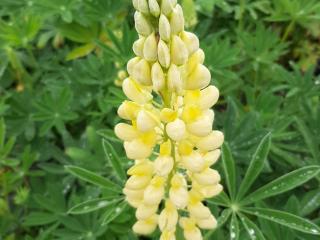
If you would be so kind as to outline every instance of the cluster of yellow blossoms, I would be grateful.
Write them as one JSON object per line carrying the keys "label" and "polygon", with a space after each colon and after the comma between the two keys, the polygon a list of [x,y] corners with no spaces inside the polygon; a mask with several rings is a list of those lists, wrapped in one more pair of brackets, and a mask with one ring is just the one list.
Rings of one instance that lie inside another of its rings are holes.
{"label": "cluster of yellow blossoms", "polygon": [[204,53],[199,47],[199,40],[194,34],[184,30],[184,18],[182,9],[176,0],[133,0],[133,4],[136,10],[135,17],[135,26],[140,38],[132,45],[136,57],[128,61],[127,70],[130,76],[123,81],[122,88],[129,100],[123,102],[118,110],[118,115],[129,123],[119,123],[115,128],[116,135],[124,141],[124,147],[128,158],[134,160],[134,164],[128,171],[129,178],[123,191],[129,204],[136,208],[136,216],[138,220],[133,227],[134,232],[144,235],[151,234],[158,225],[161,232],[160,240],[174,240],[178,223],[183,230],[185,240],[198,240],[203,238],[200,229],[212,229],[216,227],[217,223],[209,208],[204,205],[203,200],[218,195],[222,190],[219,173],[210,167],[218,160],[221,152],[218,148],[222,145],[224,137],[220,131],[213,131],[212,126],[214,118],[214,112],[210,109],[218,101],[219,91],[215,86],[209,86],[211,78],[209,70],[203,65],[204,59]]}

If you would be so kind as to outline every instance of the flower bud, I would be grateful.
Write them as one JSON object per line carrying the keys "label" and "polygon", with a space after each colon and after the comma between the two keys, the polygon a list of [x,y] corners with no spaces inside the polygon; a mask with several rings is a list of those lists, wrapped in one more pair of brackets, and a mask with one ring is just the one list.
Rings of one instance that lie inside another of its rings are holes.
{"label": "flower bud", "polygon": [[146,37],[142,37],[140,38],[134,42],[133,46],[133,50],[136,55],[142,58],[143,58],[143,53],[144,43],[146,39],[144,38]]}
{"label": "flower bud", "polygon": [[135,223],[133,227],[133,231],[138,234],[144,235],[148,235],[155,231],[155,230],[157,226],[157,215],[154,215],[149,218],[144,220],[140,220]]}
{"label": "flower bud", "polygon": [[149,205],[142,203],[142,205],[141,203],[137,209],[136,214],[136,218],[139,220],[144,220],[149,218],[155,214],[157,214],[156,213],[158,209],[158,205]]}
{"label": "flower bud", "polygon": [[224,136],[222,132],[218,131],[213,131],[207,136],[199,139],[196,143],[197,148],[198,148],[204,151],[210,151],[214,150],[218,148],[222,145],[224,140]]}
{"label": "flower bud", "polygon": [[193,151],[190,155],[182,156],[182,163],[184,167],[188,170],[192,172],[198,172],[202,171],[205,165],[205,162],[203,158],[199,152]]}
{"label": "flower bud", "polygon": [[155,161],[154,163],[155,169],[156,174],[160,176],[166,176],[170,173],[173,168],[174,164],[173,158],[170,156],[159,156]]}
{"label": "flower bud", "polygon": [[181,38],[182,40],[185,44],[188,50],[189,54],[189,56],[196,52],[199,48],[199,41],[198,37],[194,34],[193,33],[184,31],[181,35]]}
{"label": "flower bud", "polygon": [[161,65],[157,62],[155,63],[154,63],[151,69],[151,76],[153,85],[153,89],[154,91],[158,91],[162,90],[165,86],[165,78]]}
{"label": "flower bud", "polygon": [[161,39],[165,41],[169,41],[171,36],[171,27],[169,21],[165,15],[161,14],[159,21],[159,32]]}
{"label": "flower bud", "polygon": [[133,79],[144,85],[150,86],[152,84],[151,77],[151,71],[149,63],[144,59],[142,59],[134,66],[133,70],[133,74],[132,75]]}
{"label": "flower bud", "polygon": [[137,103],[143,104],[149,101],[153,98],[151,93],[145,90],[137,83],[133,80],[129,78],[125,79],[122,85],[123,92],[124,92],[127,97],[131,100]]}
{"label": "flower bud", "polygon": [[171,49],[171,58],[173,63],[179,66],[180,65],[182,65],[186,63],[188,59],[188,51],[184,43],[181,39],[181,38],[177,36],[173,36],[172,40]]}
{"label": "flower bud", "polygon": [[124,146],[126,154],[129,159],[139,159],[148,158],[151,154],[153,149],[151,146],[144,144],[141,140],[137,139],[134,140],[129,142],[124,142]]}
{"label": "flower bud", "polygon": [[143,53],[144,58],[148,61],[156,61],[157,59],[157,49],[158,51],[157,45],[157,41],[154,33],[151,33],[146,39],[144,44]]}
{"label": "flower bud", "polygon": [[195,69],[190,75],[187,79],[185,87],[189,90],[202,89],[208,86],[210,82],[211,78],[211,76],[210,72],[204,65],[200,64],[198,64],[198,65]]}
{"label": "flower bud", "polygon": [[142,110],[138,113],[137,118],[137,129],[142,132],[146,132],[152,130],[158,125],[157,119],[156,117],[151,114],[153,113],[143,110]]}
{"label": "flower bud", "polygon": [[166,132],[171,139],[175,141],[179,141],[183,139],[185,137],[186,129],[185,124],[182,120],[178,119],[176,119],[176,120],[167,124],[166,128]]}
{"label": "flower bud", "polygon": [[183,83],[181,77],[180,71],[178,67],[174,64],[171,64],[167,74],[167,79],[168,89],[175,92],[179,93],[182,91],[183,87]]}
{"label": "flower bud", "polygon": [[166,15],[169,15],[170,14],[177,3],[177,0],[162,0],[161,3],[161,12]]}
{"label": "flower bud", "polygon": [[148,3],[149,1],[149,6],[150,12],[154,17],[158,17],[160,14],[160,7],[157,1],[158,0],[149,0]]}
{"label": "flower bud", "polygon": [[171,30],[172,34],[179,34],[182,30],[183,32],[184,26],[184,20],[183,11],[180,5],[178,4],[177,4],[173,11],[171,15],[170,22]]}
{"label": "flower bud", "polygon": [[211,85],[206,88],[202,90],[201,91],[201,95],[199,101],[199,106],[203,109],[208,109],[212,107],[217,101],[219,97],[219,91],[215,86]]}
{"label": "flower bud", "polygon": [[168,68],[170,65],[170,53],[169,49],[167,45],[164,41],[160,40],[158,44],[158,59],[160,63],[164,68]]}
{"label": "flower bud", "polygon": [[136,129],[131,125],[123,123],[120,123],[115,126],[115,133],[117,137],[124,141],[131,141],[138,137],[138,133]]}
{"label": "flower bud", "polygon": [[141,12],[147,14],[149,13],[149,9],[148,5],[147,0],[133,0],[133,5],[136,10]]}
{"label": "flower bud", "polygon": [[135,66],[141,59],[142,58],[136,57],[131,59],[130,59],[127,64],[127,72],[130,74],[128,75],[133,75],[133,71]]}
{"label": "flower bud", "polygon": [[147,36],[151,34],[153,30],[153,29],[150,23],[142,13],[138,12],[136,12],[134,16],[135,22],[135,27],[138,33],[143,36]]}

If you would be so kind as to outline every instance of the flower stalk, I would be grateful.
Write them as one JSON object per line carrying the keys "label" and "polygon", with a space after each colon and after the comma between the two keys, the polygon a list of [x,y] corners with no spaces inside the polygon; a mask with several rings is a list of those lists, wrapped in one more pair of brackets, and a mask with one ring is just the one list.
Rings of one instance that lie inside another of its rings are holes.
{"label": "flower stalk", "polygon": [[[219,173],[210,167],[218,160],[220,153],[219,147],[223,144],[223,134],[219,131],[212,130],[214,112],[210,109],[218,101],[219,91],[215,86],[209,86],[211,78],[210,71],[203,65],[205,54],[199,47],[199,40],[194,34],[184,30],[184,18],[182,9],[176,0],[133,0],[133,4],[136,10],[135,17],[135,26],[140,38],[133,44],[133,50],[136,56],[128,62],[127,67],[129,77],[124,80],[122,86],[124,92],[128,99],[121,104],[118,110],[118,115],[128,122],[116,125],[115,132],[118,137],[123,140],[127,157],[133,160],[134,164],[128,171],[129,178],[123,191],[129,204],[135,208],[137,221],[133,227],[135,233],[145,235],[151,234],[158,226],[161,231],[160,240],[174,240],[178,223],[183,230],[185,239],[190,240],[202,239],[201,229],[215,229],[217,221],[203,201],[219,194],[222,190]],[[159,96],[163,104],[155,104],[154,96]],[[160,154],[152,154],[157,148]]]}

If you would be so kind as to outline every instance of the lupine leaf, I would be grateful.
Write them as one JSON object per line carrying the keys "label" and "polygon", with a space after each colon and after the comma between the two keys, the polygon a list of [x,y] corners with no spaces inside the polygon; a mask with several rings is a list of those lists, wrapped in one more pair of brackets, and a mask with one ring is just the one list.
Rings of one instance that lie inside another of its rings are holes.
{"label": "lupine leaf", "polygon": [[237,198],[241,199],[245,193],[249,190],[251,186],[260,173],[264,166],[264,163],[270,148],[270,144],[271,140],[270,134],[267,134],[262,140],[259,145],[251,160],[250,164],[248,168],[244,178],[240,186],[240,187]]}
{"label": "lupine leaf", "polygon": [[271,209],[263,208],[245,208],[244,211],[255,216],[269,220],[296,230],[307,233],[318,235],[320,235],[320,227],[308,220],[292,214],[285,212]]}
{"label": "lupine leaf", "polygon": [[65,168],[68,172],[81,179],[85,181],[89,182],[93,184],[101,187],[106,188],[112,191],[117,192],[121,191],[120,186],[107,179],[100,176],[92,172],[82,168],[76,166],[68,165],[69,166],[65,166]]}
{"label": "lupine leaf", "polygon": [[223,168],[226,179],[226,185],[227,183],[229,193],[231,197],[231,199],[235,196],[236,188],[236,176],[235,165],[234,161],[230,148],[227,144],[228,143],[224,143],[224,144],[222,147],[222,160]]}
{"label": "lupine leaf", "polygon": [[243,200],[243,203],[247,204],[255,202],[275,195],[288,191],[296,187],[301,185],[309,180],[319,174],[320,170],[320,166],[306,166],[282,176],[260,188],[251,194]]}

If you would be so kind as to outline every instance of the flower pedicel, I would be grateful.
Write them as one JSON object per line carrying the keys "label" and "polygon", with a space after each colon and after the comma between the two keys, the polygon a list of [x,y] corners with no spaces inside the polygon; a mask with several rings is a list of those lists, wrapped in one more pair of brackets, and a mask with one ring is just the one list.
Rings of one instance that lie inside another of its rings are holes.
{"label": "flower pedicel", "polygon": [[[129,76],[122,84],[123,91],[129,100],[123,101],[118,110],[118,115],[128,123],[119,123],[115,128],[116,135],[123,140],[127,157],[133,160],[134,164],[128,171],[129,178],[123,191],[129,204],[135,208],[137,221],[132,230],[138,234],[147,235],[152,233],[158,226],[161,232],[160,240],[174,240],[178,223],[183,230],[185,240],[198,240],[203,238],[200,229],[212,229],[216,227],[217,221],[203,201],[219,194],[222,190],[219,173],[210,167],[218,160],[220,153],[219,147],[223,144],[223,134],[219,131],[211,130],[214,119],[214,113],[210,108],[217,102],[219,95],[218,89],[210,84],[211,76],[209,70],[203,65],[205,54],[199,47],[199,40],[194,34],[184,30],[184,18],[182,9],[176,0],[132,0],[136,11],[134,16],[136,29],[140,38],[133,44],[133,50],[136,56],[128,62],[127,69]],[[161,97],[162,105],[155,101],[156,95]]]}

